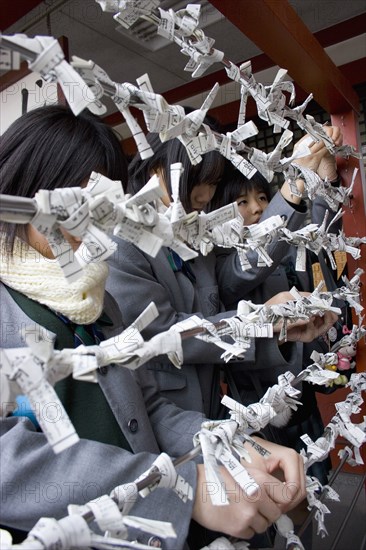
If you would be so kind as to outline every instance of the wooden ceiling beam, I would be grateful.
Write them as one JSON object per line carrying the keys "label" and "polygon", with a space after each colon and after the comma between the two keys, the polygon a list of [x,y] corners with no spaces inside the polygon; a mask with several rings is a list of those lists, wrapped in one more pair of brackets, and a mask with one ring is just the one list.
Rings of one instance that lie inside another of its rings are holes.
{"label": "wooden ceiling beam", "polygon": [[359,100],[351,85],[328,56],[319,42],[286,0],[247,0],[243,3],[239,3],[235,0],[210,0],[211,4],[217,9],[266,54],[272,59],[275,64],[285,68],[296,83],[308,93],[312,92],[317,103],[330,113],[335,113],[351,109],[357,112],[359,108]]}
{"label": "wooden ceiling beam", "polygon": [[323,48],[330,46],[336,43],[342,42],[349,39],[362,34],[365,33],[366,25],[366,10],[365,12],[329,27],[323,29],[314,33],[314,35]]}
{"label": "wooden ceiling beam", "polygon": [[38,5],[42,3],[43,0],[1,0],[1,26],[2,32],[23,17]]}

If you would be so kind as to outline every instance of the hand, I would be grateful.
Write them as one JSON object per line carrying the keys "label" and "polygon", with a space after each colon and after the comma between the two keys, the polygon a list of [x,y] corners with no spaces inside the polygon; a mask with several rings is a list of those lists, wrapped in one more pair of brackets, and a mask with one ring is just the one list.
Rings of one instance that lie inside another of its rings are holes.
{"label": "hand", "polygon": [[[328,150],[321,159],[317,171],[318,175],[324,180],[326,179],[331,182],[337,179],[337,167],[335,158]],[[343,136],[339,127],[329,126],[331,127],[324,127],[327,134],[333,141],[334,145],[338,146],[342,145],[343,141]]]}
{"label": "hand", "polygon": [[[296,160],[296,163],[314,171],[323,179],[328,179],[328,181],[334,181],[337,177],[337,167],[335,158],[327,149],[323,141],[313,142],[309,146],[311,154]],[[333,143],[337,146],[341,145],[343,141],[343,137],[339,127],[327,126],[324,129],[328,136],[332,139]],[[302,141],[309,138],[308,133],[295,145],[295,149],[298,148]]]}
{"label": "hand", "polygon": [[337,321],[338,317],[334,312],[326,311],[322,316],[318,315],[314,316],[307,321],[297,321],[293,324],[288,324],[287,329],[287,341],[300,341],[306,343],[312,342],[313,340],[326,333]]}
{"label": "hand", "polygon": [[[270,456],[266,458],[261,457],[249,444],[246,444],[246,448],[255,464],[256,468],[260,469],[278,478],[276,486],[272,487],[273,491],[282,492],[286,497],[284,503],[278,503],[283,513],[285,513],[297,506],[306,496],[306,483],[304,469],[304,463],[302,457],[294,450],[263,439],[253,435],[253,439],[270,452]],[[249,471],[248,463],[245,461],[245,465]],[[285,481],[279,484],[278,479]]]}
{"label": "hand", "polygon": [[209,492],[216,489],[207,483],[203,464],[198,466],[197,489],[193,512],[193,518],[199,523],[209,529],[225,533],[238,538],[250,538],[256,533],[264,532],[282,514],[296,507],[306,497],[304,466],[302,457],[293,450],[254,436],[254,439],[271,453],[269,457],[265,459],[247,444],[247,449],[252,459],[251,463],[245,462],[245,467],[260,487],[257,494],[248,497],[235,482],[231,475],[222,467],[221,474],[223,478],[229,501],[229,505],[223,506],[214,506],[211,502]]}
{"label": "hand", "polygon": [[[265,305],[273,305],[282,304],[290,301],[294,301],[294,296],[288,291],[281,291],[273,296],[265,302]],[[312,293],[308,292],[301,292],[299,293],[303,296],[308,296]]]}
{"label": "hand", "polygon": [[[338,316],[334,313],[326,310],[322,316],[319,315],[313,316],[308,320],[289,321],[287,327],[287,341],[293,341],[310,342],[324,334],[336,323]],[[273,305],[285,303],[290,301],[294,301],[293,295],[287,291],[282,291],[271,298],[264,304],[269,305]],[[281,323],[274,326],[274,332],[280,332],[282,324]],[[309,296],[310,292],[299,292],[303,296]]]}
{"label": "hand", "polygon": [[253,466],[250,467],[250,472],[260,487],[257,494],[249,496],[245,494],[225,468],[221,467],[221,473],[229,501],[229,505],[217,506],[212,504],[209,492],[217,489],[206,482],[204,465],[197,465],[197,488],[192,517],[199,523],[206,528],[242,539],[250,538],[256,533],[264,532],[268,527],[279,518],[282,512],[281,507],[285,505],[286,498],[282,491],[272,489],[283,485],[275,478],[267,473],[263,467],[257,469]]}

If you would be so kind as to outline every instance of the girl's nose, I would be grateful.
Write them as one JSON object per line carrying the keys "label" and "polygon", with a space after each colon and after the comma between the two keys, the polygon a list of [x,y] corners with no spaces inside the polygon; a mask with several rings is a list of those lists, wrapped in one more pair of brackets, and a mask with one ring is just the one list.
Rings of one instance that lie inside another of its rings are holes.
{"label": "girl's nose", "polygon": [[213,197],[214,191],[210,186],[206,186],[205,190],[203,191],[201,196],[200,199],[202,202],[206,202],[206,203],[210,202],[211,198]]}
{"label": "girl's nose", "polygon": [[264,212],[263,211],[262,205],[256,200],[254,200],[250,202],[249,207],[251,212],[254,213]]}

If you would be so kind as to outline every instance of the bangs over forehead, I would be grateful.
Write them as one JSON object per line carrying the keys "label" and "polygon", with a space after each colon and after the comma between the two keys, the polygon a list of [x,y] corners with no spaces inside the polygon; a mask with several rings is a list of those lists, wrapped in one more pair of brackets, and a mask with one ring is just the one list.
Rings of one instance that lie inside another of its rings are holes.
{"label": "bangs over forehead", "polygon": [[270,201],[272,197],[272,192],[270,183],[257,171],[250,180],[236,169],[225,180],[226,188],[226,192],[230,194],[230,198],[235,201],[240,195],[245,195],[253,191],[265,194],[268,201]]}
{"label": "bangs over forehead", "polygon": [[254,190],[258,192],[263,192],[266,196],[268,201],[270,201],[272,197],[272,187],[270,183],[266,180],[264,176],[257,171],[252,178],[248,180],[248,182],[250,186],[248,189],[250,191]]}
{"label": "bangs over forehead", "polygon": [[259,193],[263,192],[268,198],[268,185],[266,181],[263,182],[260,178],[254,178],[246,180],[247,181],[237,182],[237,190],[239,195],[245,195],[253,191],[255,191]]}
{"label": "bangs over forehead", "polygon": [[253,176],[250,180],[238,170],[231,165],[230,161],[225,161],[227,162],[223,176],[217,192],[214,197],[211,204],[211,209],[215,209],[235,201],[240,197],[254,191],[265,194],[269,203],[273,195],[271,185],[258,171]]}
{"label": "bangs over forehead", "polygon": [[223,176],[225,161],[224,157],[219,153],[215,151],[210,151],[210,152],[203,154],[201,162],[191,167],[189,175],[189,180],[188,184],[190,189],[203,183],[206,184],[213,184],[217,185]]}

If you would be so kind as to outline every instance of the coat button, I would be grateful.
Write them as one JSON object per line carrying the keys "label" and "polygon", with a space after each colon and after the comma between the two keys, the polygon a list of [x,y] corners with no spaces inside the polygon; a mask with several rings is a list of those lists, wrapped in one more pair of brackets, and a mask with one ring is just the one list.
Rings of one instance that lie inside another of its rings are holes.
{"label": "coat button", "polygon": [[148,542],[148,546],[154,547],[157,548],[161,548],[162,546],[162,542],[160,538],[156,536],[153,536],[149,538]]}
{"label": "coat button", "polygon": [[137,432],[138,428],[138,422],[137,420],[133,418],[128,422],[128,426],[131,433],[133,433]]}
{"label": "coat button", "polygon": [[106,375],[108,370],[108,366],[101,366],[103,367],[99,367],[99,374],[102,375]]}

